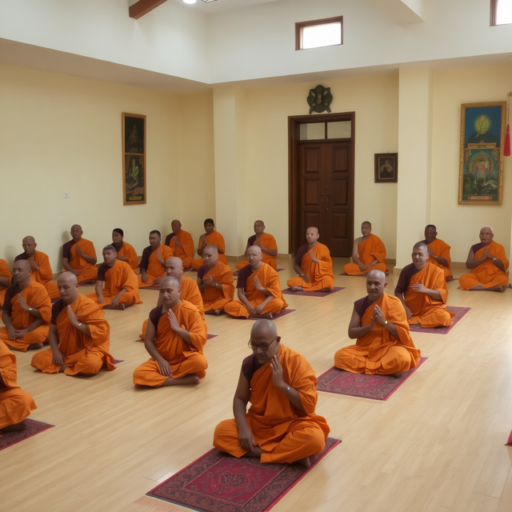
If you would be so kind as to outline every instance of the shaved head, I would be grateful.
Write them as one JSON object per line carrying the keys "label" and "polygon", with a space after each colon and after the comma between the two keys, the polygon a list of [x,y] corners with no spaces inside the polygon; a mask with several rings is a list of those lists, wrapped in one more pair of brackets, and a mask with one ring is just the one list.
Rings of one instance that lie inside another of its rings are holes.
{"label": "shaved head", "polygon": [[371,270],[367,275],[367,280],[370,279],[378,279],[384,281],[382,282],[386,282],[386,276],[384,272],[380,270]]}
{"label": "shaved head", "polygon": [[425,243],[421,241],[422,242],[415,243],[413,247],[413,252],[416,249],[424,248],[425,251],[428,252],[428,247]]}
{"label": "shaved head", "polygon": [[486,231],[490,231],[493,235],[494,233],[492,228],[487,226],[488,227],[483,227],[481,228],[481,232],[485,230]]}
{"label": "shaved head", "polygon": [[76,229],[80,230],[81,231],[82,231],[82,227],[80,225],[76,224],[72,226],[71,229],[71,230]]}
{"label": "shaved head", "polygon": [[279,343],[281,338],[277,334],[277,330],[275,324],[271,320],[265,319],[261,319],[256,321],[251,330],[250,339],[249,343],[255,356],[260,364],[264,364],[272,359],[279,351],[280,347]]}
{"label": "shaved head", "polygon": [[207,250],[211,250],[218,254],[219,254],[219,251],[217,246],[213,245],[208,245],[206,246],[205,246],[204,250],[209,249]]}
{"label": "shaved head", "polygon": [[35,238],[32,236],[26,236],[22,241],[22,243],[30,243],[35,244]]}
{"label": "shaved head", "polygon": [[22,246],[26,254],[30,257],[34,255],[37,245],[33,236],[26,236],[22,241]]}
{"label": "shaved head", "polygon": [[165,263],[166,273],[168,277],[174,277],[180,282],[182,278],[183,274],[183,261],[178,257],[172,257],[167,259]]}
{"label": "shaved head", "polygon": [[58,285],[60,283],[67,283],[71,285],[75,285],[79,282],[77,282],[77,278],[73,273],[69,272],[64,272],[58,277],[57,281]]}
{"label": "shaved head", "polygon": [[484,245],[488,245],[492,242],[494,235],[493,229],[490,227],[482,227],[479,234],[480,240]]}
{"label": "shaved head", "polygon": [[28,260],[19,260],[15,262],[13,266],[13,269],[18,267],[24,270],[28,270],[31,271],[31,266]]}
{"label": "shaved head", "polygon": [[374,302],[378,300],[384,295],[387,284],[385,273],[379,270],[371,270],[367,275],[366,284],[367,292],[369,297],[372,302]]}
{"label": "shaved head", "polygon": [[260,247],[259,246],[255,246],[253,245],[248,248],[246,252],[248,253],[246,254],[261,254],[262,252]]}
{"label": "shaved head", "polygon": [[258,319],[254,324],[251,330],[251,339],[255,335],[262,336],[270,340],[274,339],[277,335],[277,329],[275,324],[273,321],[266,319]]}
{"label": "shaved head", "polygon": [[12,274],[14,282],[19,285],[23,288],[29,284],[30,282],[31,266],[28,260],[19,260],[14,262]]}
{"label": "shaved head", "polygon": [[165,285],[170,285],[177,286],[179,289],[179,282],[177,278],[173,276],[165,276],[160,282],[160,288],[161,288]]}
{"label": "shaved head", "polygon": [[263,254],[259,246],[251,245],[253,246],[248,247],[246,251],[246,256],[247,260],[251,266],[252,269],[255,270],[261,266],[262,262]]}
{"label": "shaved head", "polygon": [[73,273],[69,272],[64,272],[57,278],[57,284],[60,296],[63,301],[68,305],[72,303],[79,296],[77,277]]}

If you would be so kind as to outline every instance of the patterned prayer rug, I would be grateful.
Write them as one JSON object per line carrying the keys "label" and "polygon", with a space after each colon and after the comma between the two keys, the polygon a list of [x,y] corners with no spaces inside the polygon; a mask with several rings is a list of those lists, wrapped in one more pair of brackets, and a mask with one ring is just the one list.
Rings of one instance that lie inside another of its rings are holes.
{"label": "patterned prayer rug", "polygon": [[[212,339],[218,336],[219,335],[211,334],[208,333],[207,336],[207,340]],[[139,338],[140,339],[134,340],[137,342],[144,342],[144,340],[143,340]]]}
{"label": "patterned prayer rug", "polygon": [[[276,272],[280,272],[286,270],[283,268],[275,268]],[[238,273],[236,270],[234,273],[233,271],[233,276],[236,277],[238,277]]]}
{"label": "patterned prayer rug", "polygon": [[311,457],[311,468],[306,468],[299,464],[262,464],[256,459],[243,457],[239,459],[213,449],[184,469],[150,491],[147,496],[203,512],[267,512],[314,467],[324,457],[341,442],[337,439],[327,438],[324,453]]}
{"label": "patterned prayer rug", "polygon": [[356,374],[341,370],[334,367],[323,374],[318,378],[317,390],[333,393],[376,400],[386,400],[423,364],[427,358],[422,356],[418,365],[404,374],[399,378],[378,375]]}
{"label": "patterned prayer rug", "polygon": [[[287,308],[282,310],[278,313],[273,313],[273,320],[275,320],[279,318],[287,315],[296,311],[295,309],[289,309]],[[259,316],[255,315],[251,315],[247,318],[241,317],[235,319],[250,320],[259,320],[260,318]]]}
{"label": "patterned prayer rug", "polygon": [[434,334],[445,334],[449,333],[452,328],[462,319],[471,308],[467,307],[461,307],[447,306],[447,310],[455,315],[452,319],[452,325],[448,327],[423,328],[418,324],[410,325],[410,331],[413,332],[429,333]]}
{"label": "patterned prayer rug", "polygon": [[344,289],[344,287],[334,287],[332,291],[328,292],[322,292],[316,291],[312,292],[300,291],[294,292],[289,289],[289,288],[282,290],[283,295],[307,296],[310,297],[324,297],[329,296],[339,291]]}
{"label": "patterned prayer rug", "polygon": [[0,451],[20,442],[46,430],[55,426],[50,424],[34,420],[26,419],[25,422],[27,426],[25,430],[0,434]]}

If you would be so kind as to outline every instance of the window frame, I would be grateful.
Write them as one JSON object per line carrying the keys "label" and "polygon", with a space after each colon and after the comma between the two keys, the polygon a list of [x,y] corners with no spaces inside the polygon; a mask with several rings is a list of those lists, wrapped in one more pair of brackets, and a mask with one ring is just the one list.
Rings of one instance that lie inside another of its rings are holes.
{"label": "window frame", "polygon": [[502,26],[511,25],[512,23],[497,24],[497,14],[498,0],[490,0],[490,26],[493,27],[498,27]]}
{"label": "window frame", "polygon": [[[338,16],[334,17],[326,18],[322,19],[300,22],[296,22],[295,27],[295,51],[304,50],[309,50],[343,45],[343,38],[344,34],[343,27],[343,16]],[[301,48],[301,35],[304,28],[332,23],[336,23],[340,23],[341,31],[341,42],[338,44],[331,45],[314,48]]]}

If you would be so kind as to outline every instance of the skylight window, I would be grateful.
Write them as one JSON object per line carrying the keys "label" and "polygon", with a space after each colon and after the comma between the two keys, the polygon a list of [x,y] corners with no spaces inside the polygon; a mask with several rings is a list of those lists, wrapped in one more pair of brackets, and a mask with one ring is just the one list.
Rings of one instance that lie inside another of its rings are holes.
{"label": "skylight window", "polygon": [[326,19],[316,20],[305,22],[296,23],[296,50],[300,50],[339,45],[343,44],[342,29],[343,17],[335,17]]}
{"label": "skylight window", "polygon": [[512,24],[512,0],[491,0],[491,25],[495,26],[497,25]]}

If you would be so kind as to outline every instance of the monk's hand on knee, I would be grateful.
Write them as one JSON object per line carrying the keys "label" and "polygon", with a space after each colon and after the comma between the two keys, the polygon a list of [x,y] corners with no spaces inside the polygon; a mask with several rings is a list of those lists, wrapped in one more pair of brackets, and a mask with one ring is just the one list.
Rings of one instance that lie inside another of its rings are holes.
{"label": "monk's hand on knee", "polygon": [[311,282],[308,275],[304,274],[302,277],[302,278],[306,283],[310,283]]}
{"label": "monk's hand on knee", "polygon": [[251,453],[257,445],[256,444],[253,434],[249,428],[247,427],[239,430],[239,441],[241,448]]}
{"label": "monk's hand on knee", "polygon": [[57,366],[62,366],[65,364],[64,360],[64,356],[58,349],[54,351],[52,351],[52,357],[53,363]]}
{"label": "monk's hand on knee", "polygon": [[254,307],[254,311],[256,314],[260,314],[264,308],[265,307],[262,302],[262,304],[258,305],[255,309]]}
{"label": "monk's hand on knee", "polygon": [[24,337],[24,336],[30,332],[27,327],[27,329],[19,330],[15,330],[15,338],[13,339],[20,339]]}
{"label": "monk's hand on knee", "polygon": [[7,328],[8,335],[10,340],[15,340],[16,338],[16,330],[12,324],[10,324]]}
{"label": "monk's hand on knee", "polygon": [[98,303],[101,304],[104,302],[104,296],[102,295],[98,295]]}
{"label": "monk's hand on knee", "polygon": [[159,366],[159,371],[161,375],[169,377],[171,376],[171,369],[170,365],[166,360],[162,359],[158,361],[157,362]]}

